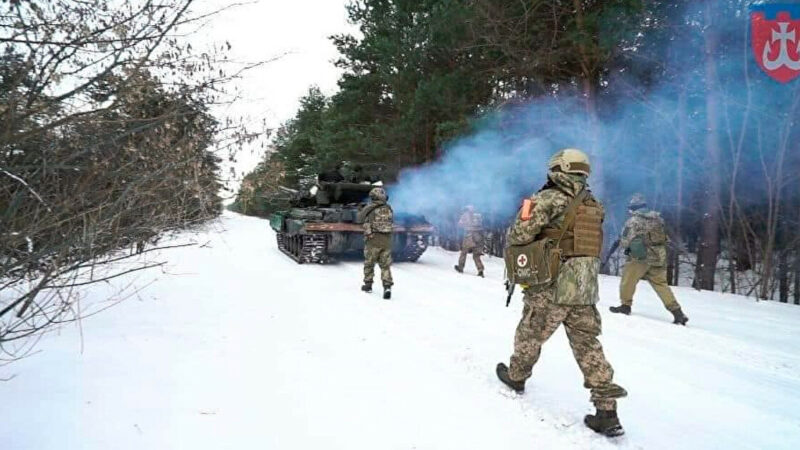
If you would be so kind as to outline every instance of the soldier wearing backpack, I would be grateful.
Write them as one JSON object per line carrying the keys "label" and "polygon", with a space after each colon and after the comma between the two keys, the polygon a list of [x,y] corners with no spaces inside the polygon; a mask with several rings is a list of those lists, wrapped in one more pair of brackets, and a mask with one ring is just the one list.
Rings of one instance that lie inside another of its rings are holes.
{"label": "soldier wearing backpack", "polygon": [[391,298],[391,288],[393,284],[391,271],[392,257],[393,210],[388,203],[388,195],[382,187],[375,187],[369,193],[370,203],[358,211],[358,222],[363,224],[365,244],[364,249],[364,283],[361,290],[371,294],[374,275],[374,267],[377,263],[381,270],[381,277],[384,289],[383,298],[387,300]]}
{"label": "soldier wearing backpack", "polygon": [[643,195],[638,193],[633,195],[629,203],[629,209],[630,217],[626,223],[620,241],[620,246],[628,257],[623,270],[620,292],[621,306],[610,307],[611,312],[629,315],[631,311],[632,302],[637,283],[642,279],[647,280],[660,298],[667,310],[671,312],[674,318],[673,323],[684,325],[688,322],[688,318],[683,312],[675,297],[667,283],[666,276],[667,245],[668,239],[664,220],[658,212],[647,209],[646,201]]}
{"label": "soldier wearing backpack", "polygon": [[597,411],[584,417],[585,426],[607,436],[617,436],[624,433],[617,414],[617,399],[627,396],[626,390],[613,382],[614,371],[606,358],[598,338],[602,329],[600,314],[595,306],[599,299],[598,278],[602,240],[603,205],[588,190],[589,160],[584,153],[575,149],[565,149],[555,154],[548,163],[548,182],[540,191],[525,201],[507,235],[508,246],[505,252],[506,271],[509,285],[521,285],[524,293],[522,317],[517,327],[510,364],[498,363],[496,373],[501,382],[519,393],[524,392],[525,384],[538,360],[544,343],[563,325],[573,353]]}
{"label": "soldier wearing backpack", "polygon": [[484,266],[480,258],[482,254],[484,242],[483,237],[483,226],[481,214],[477,213],[472,205],[467,205],[458,222],[458,226],[464,230],[464,237],[462,241],[458,264],[454,266],[455,270],[460,273],[463,273],[468,253],[472,253],[474,261],[479,277],[484,277]]}

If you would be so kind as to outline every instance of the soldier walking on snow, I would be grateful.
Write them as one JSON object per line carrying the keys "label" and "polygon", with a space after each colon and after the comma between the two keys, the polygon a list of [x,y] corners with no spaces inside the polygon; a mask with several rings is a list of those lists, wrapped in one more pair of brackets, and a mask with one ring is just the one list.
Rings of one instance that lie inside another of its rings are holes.
{"label": "soldier walking on snow", "polygon": [[510,281],[522,286],[524,294],[523,314],[516,330],[513,353],[508,366],[500,362],[495,370],[499,379],[518,393],[524,392],[525,384],[539,358],[542,346],[563,323],[574,356],[584,377],[584,384],[591,392],[591,399],[597,410],[595,414],[585,415],[584,422],[590,429],[608,436],[617,436],[625,433],[617,416],[617,399],[627,396],[626,390],[613,382],[613,369],[607,361],[598,337],[601,333],[601,318],[595,305],[599,299],[598,289],[599,257],[602,246],[602,222],[604,214],[602,205],[589,191],[587,181],[590,171],[589,159],[582,151],[565,148],[550,159],[547,184],[526,202],[507,234],[509,247],[506,252],[507,271],[512,264],[519,269]]}
{"label": "soldier walking on snow", "polygon": [[391,299],[391,288],[393,284],[390,267],[392,263],[391,251],[392,247],[393,213],[392,209],[387,202],[388,198],[384,188],[376,187],[369,192],[371,203],[362,208],[358,213],[358,222],[363,224],[365,245],[364,246],[364,283],[361,291],[371,293],[374,275],[374,267],[377,262],[381,270],[381,277],[384,290],[383,299]]}
{"label": "soldier walking on snow", "polygon": [[483,246],[483,231],[482,216],[478,213],[476,213],[472,205],[467,205],[464,212],[459,219],[458,226],[464,230],[464,237],[462,241],[460,254],[458,264],[454,267],[457,272],[462,273],[466,262],[467,254],[472,253],[474,262],[478,272],[478,276],[484,277],[484,266],[480,258],[482,254]]}
{"label": "soldier walking on snow", "polygon": [[630,217],[624,227],[620,241],[620,245],[628,257],[623,271],[620,289],[621,306],[610,307],[611,312],[629,315],[631,311],[632,302],[637,283],[642,279],[647,279],[663,303],[667,310],[671,312],[674,318],[673,323],[685,325],[688,321],[670,288],[667,283],[666,276],[666,266],[668,237],[664,220],[659,213],[648,209],[643,195],[636,193],[629,202],[629,211]]}

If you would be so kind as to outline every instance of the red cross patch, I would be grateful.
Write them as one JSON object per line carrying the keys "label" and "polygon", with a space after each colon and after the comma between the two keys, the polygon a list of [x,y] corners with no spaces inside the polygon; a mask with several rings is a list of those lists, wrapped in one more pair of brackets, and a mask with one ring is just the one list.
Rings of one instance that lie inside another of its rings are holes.
{"label": "red cross patch", "polygon": [[522,254],[520,254],[517,259],[517,263],[519,267],[524,267],[527,265],[528,261],[528,259],[526,255]]}

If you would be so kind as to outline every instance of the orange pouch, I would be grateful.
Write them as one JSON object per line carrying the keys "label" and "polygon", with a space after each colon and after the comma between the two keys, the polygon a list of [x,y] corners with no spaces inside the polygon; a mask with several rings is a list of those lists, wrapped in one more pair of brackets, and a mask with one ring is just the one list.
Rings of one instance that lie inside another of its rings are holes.
{"label": "orange pouch", "polygon": [[525,199],[523,202],[521,216],[521,220],[526,221],[530,220],[532,215],[532,211],[534,206],[534,203],[529,199]]}

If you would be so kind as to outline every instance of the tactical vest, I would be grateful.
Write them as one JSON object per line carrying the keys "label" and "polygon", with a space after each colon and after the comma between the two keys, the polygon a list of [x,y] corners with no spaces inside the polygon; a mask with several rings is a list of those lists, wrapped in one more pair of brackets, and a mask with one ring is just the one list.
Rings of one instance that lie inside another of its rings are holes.
{"label": "tactical vest", "polygon": [[569,258],[582,256],[599,257],[602,247],[603,235],[602,231],[603,211],[599,204],[584,190],[570,202],[563,214],[564,219],[559,227],[545,227],[532,243],[518,246],[510,245],[505,250],[506,275],[510,282],[531,287],[549,286],[556,281],[562,261]]}
{"label": "tactical vest", "polygon": [[371,232],[382,233],[392,233],[393,229],[393,212],[391,208],[387,203],[374,209],[370,214],[369,220]]}
{"label": "tactical vest", "polygon": [[659,251],[658,248],[665,246],[668,241],[664,221],[660,216],[654,217],[643,215],[636,219],[640,222],[639,230],[631,240],[628,249],[628,256],[632,259],[641,261],[650,260],[651,262],[662,260],[658,255],[665,250]]}
{"label": "tactical vest", "polygon": [[602,207],[589,194],[585,189],[571,202],[563,214],[564,218],[560,226],[551,226],[543,228],[536,240],[547,238],[554,239],[561,250],[562,258],[583,257],[600,257],[603,244],[603,234],[602,225],[604,213]]}
{"label": "tactical vest", "polygon": [[668,240],[663,219],[659,218],[657,219],[652,219],[648,218],[648,224],[646,236],[646,243],[650,246],[654,246],[665,245]]}
{"label": "tactical vest", "polygon": [[483,230],[483,224],[482,215],[478,213],[473,213],[470,223],[465,227],[466,231],[471,232],[479,232]]}

